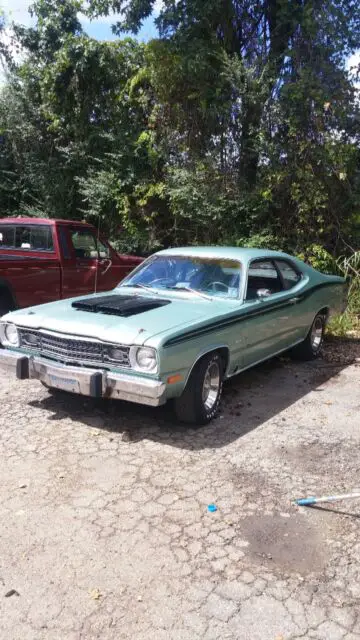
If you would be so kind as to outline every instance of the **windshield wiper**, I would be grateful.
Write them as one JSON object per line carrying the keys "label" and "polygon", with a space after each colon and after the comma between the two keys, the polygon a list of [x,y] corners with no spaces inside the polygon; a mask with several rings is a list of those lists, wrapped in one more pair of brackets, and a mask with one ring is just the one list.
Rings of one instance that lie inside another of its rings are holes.
{"label": "windshield wiper", "polygon": [[125,284],[121,286],[126,287],[141,288],[148,291],[149,291],[158,295],[159,291],[149,286],[148,286],[141,284],[138,283],[134,284]]}
{"label": "windshield wiper", "polygon": [[212,301],[213,299],[212,297],[204,293],[198,291],[189,287],[183,286],[180,287],[176,286],[171,286],[173,287],[165,287],[168,289],[180,291],[185,291],[196,294],[197,295],[205,299]]}

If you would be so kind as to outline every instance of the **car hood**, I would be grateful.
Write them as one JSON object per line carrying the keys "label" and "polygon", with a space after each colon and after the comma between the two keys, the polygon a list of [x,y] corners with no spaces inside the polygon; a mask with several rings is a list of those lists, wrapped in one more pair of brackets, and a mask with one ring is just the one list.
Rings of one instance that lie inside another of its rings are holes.
{"label": "car hood", "polygon": [[[216,300],[212,301],[195,297],[187,298],[163,295],[133,294],[129,296],[128,292],[120,293],[118,289],[106,294],[108,300],[105,311],[97,310],[96,303],[104,298],[104,294],[97,294],[59,301],[16,311],[4,316],[3,320],[12,321],[19,326],[35,329],[42,329],[70,335],[92,338],[108,342],[129,345],[133,344],[141,345],[156,335],[199,322],[221,314],[228,303]],[[118,298],[130,296],[136,305],[141,301],[147,300],[152,303],[164,301],[167,303],[152,308],[134,312],[131,306],[129,316],[124,317],[113,312],[112,307],[117,307]],[[91,308],[86,309],[87,305]]]}

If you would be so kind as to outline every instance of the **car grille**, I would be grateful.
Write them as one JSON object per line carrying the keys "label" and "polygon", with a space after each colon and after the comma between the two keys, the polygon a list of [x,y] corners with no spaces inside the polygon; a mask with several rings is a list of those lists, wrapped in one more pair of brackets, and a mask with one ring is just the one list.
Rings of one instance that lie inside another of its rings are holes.
{"label": "car grille", "polygon": [[65,363],[109,365],[113,365],[121,367],[130,368],[129,347],[125,346],[78,339],[67,338],[38,331],[21,328],[19,330],[21,346],[39,353],[43,356]]}

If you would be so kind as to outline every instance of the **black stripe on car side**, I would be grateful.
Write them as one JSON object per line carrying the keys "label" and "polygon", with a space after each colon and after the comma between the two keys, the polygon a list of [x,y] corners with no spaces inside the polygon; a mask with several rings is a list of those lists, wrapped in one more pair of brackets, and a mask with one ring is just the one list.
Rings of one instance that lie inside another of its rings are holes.
{"label": "black stripe on car side", "polygon": [[[188,340],[207,334],[216,329],[222,329],[233,325],[257,316],[265,315],[279,309],[298,304],[304,300],[317,290],[325,287],[344,284],[340,282],[326,282],[313,286],[312,288],[300,293],[292,292],[286,300],[280,300],[270,305],[266,305],[266,308],[259,308],[228,318],[222,320],[214,321],[197,329],[190,330],[180,335],[166,341],[163,346],[164,348],[176,345]],[[289,301],[296,297],[296,303]]]}

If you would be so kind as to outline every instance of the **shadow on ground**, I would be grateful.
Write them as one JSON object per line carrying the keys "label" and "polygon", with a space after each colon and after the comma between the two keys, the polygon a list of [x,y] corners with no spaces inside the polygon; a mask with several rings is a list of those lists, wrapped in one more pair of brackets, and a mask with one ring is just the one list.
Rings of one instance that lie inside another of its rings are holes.
{"label": "shadow on ground", "polygon": [[205,427],[199,428],[177,424],[170,404],[155,409],[121,401],[97,400],[61,392],[46,395],[43,399],[29,402],[30,406],[40,407],[51,414],[50,419],[59,420],[69,417],[75,421],[84,423],[91,428],[102,429],[112,432],[123,433],[124,440],[137,441],[148,439],[158,442],[166,440],[166,445],[192,450],[222,447],[243,436],[277,415],[281,423],[281,413],[290,406],[312,391],[321,393],[323,385],[333,379],[347,366],[355,362],[360,356],[360,340],[330,338],[324,352],[324,358],[305,363],[293,362],[287,357],[278,357],[243,373],[227,382],[224,387],[224,394],[218,417]]}

